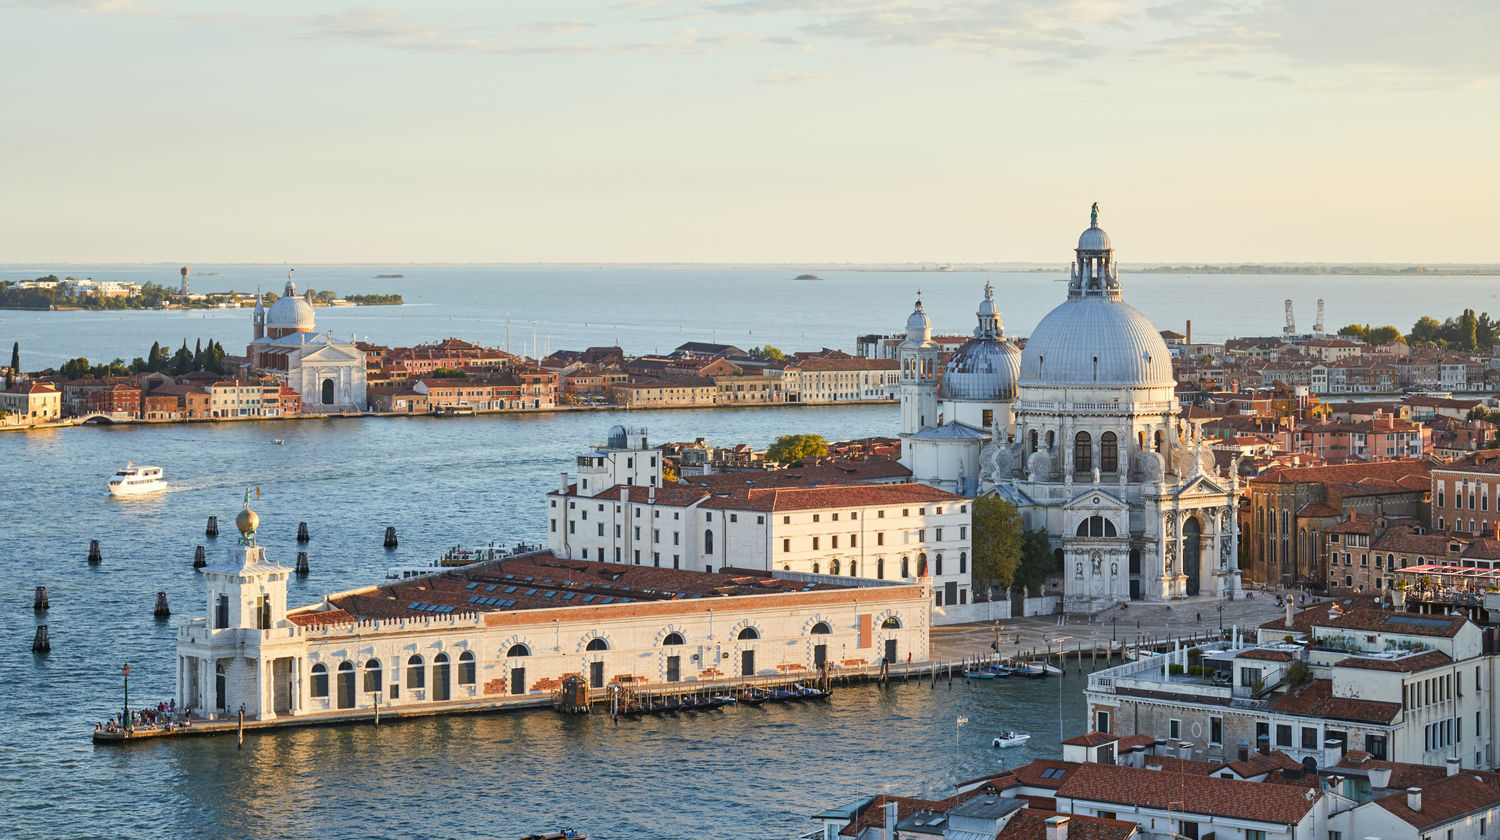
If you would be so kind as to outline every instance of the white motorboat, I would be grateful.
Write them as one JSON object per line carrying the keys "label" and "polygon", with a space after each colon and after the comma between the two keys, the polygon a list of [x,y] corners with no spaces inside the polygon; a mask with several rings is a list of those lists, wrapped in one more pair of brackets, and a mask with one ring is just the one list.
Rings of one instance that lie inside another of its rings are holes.
{"label": "white motorboat", "polygon": [[436,560],[426,564],[391,567],[386,572],[386,580],[404,580],[417,577],[439,574],[449,569],[479,562],[501,559],[542,550],[542,546],[519,543],[509,548],[497,547],[492,543],[487,547],[472,549],[464,549],[460,546],[452,547]]}
{"label": "white motorboat", "polygon": [[164,491],[168,486],[160,467],[152,466],[137,466],[131,462],[109,479],[108,488],[111,495],[138,495]]}
{"label": "white motorboat", "polygon": [[993,738],[993,746],[997,748],[1015,746],[1024,744],[1031,738],[1030,734],[1010,729],[1001,730],[1000,736]]}

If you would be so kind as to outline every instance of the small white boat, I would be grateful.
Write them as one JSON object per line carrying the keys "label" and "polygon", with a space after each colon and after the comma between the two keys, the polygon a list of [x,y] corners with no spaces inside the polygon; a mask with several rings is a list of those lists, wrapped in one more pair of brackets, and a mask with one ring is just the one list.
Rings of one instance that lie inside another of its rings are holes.
{"label": "small white boat", "polygon": [[150,466],[137,466],[130,462],[109,479],[108,488],[111,495],[140,495],[167,490],[167,483],[164,479],[163,471],[160,467]]}
{"label": "small white boat", "polygon": [[277,438],[272,440],[272,443],[276,445],[284,445],[285,442],[284,439]]}
{"label": "small white boat", "polygon": [[1028,733],[1024,733],[1010,729],[1006,729],[993,739],[993,746],[997,748],[1014,746],[1026,743],[1031,737]]}

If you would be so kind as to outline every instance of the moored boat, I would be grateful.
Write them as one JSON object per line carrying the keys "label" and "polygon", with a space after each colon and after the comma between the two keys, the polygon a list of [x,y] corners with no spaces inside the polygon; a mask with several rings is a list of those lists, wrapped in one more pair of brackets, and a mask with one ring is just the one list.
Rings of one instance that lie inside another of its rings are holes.
{"label": "moored boat", "polygon": [[998,736],[993,739],[993,746],[997,748],[1014,746],[1026,743],[1031,737],[1028,733],[1024,733],[1011,729],[1001,730]]}

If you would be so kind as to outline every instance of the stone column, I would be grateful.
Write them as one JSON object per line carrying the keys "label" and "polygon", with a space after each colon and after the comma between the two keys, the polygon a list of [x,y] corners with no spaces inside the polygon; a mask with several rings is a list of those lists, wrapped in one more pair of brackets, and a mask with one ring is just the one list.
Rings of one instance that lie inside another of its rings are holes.
{"label": "stone column", "polygon": [[1065,417],[1059,435],[1059,445],[1063,453],[1062,465],[1065,482],[1071,483],[1075,467],[1074,459],[1075,455],[1073,422],[1071,417]]}

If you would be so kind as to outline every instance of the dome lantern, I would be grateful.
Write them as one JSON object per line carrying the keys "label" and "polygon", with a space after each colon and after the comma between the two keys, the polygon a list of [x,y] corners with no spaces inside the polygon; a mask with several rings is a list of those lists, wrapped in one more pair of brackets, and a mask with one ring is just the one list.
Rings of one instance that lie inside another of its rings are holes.
{"label": "dome lantern", "polygon": [[1098,224],[1098,202],[1092,205],[1090,226],[1080,236],[1069,284],[1069,300],[1096,297],[1117,301],[1122,300],[1118,275],[1118,270],[1109,236]]}
{"label": "dome lantern", "polygon": [[929,341],[931,336],[931,319],[925,312],[920,296],[916,302],[913,312],[908,318],[906,325],[907,339],[912,342],[920,344]]}

